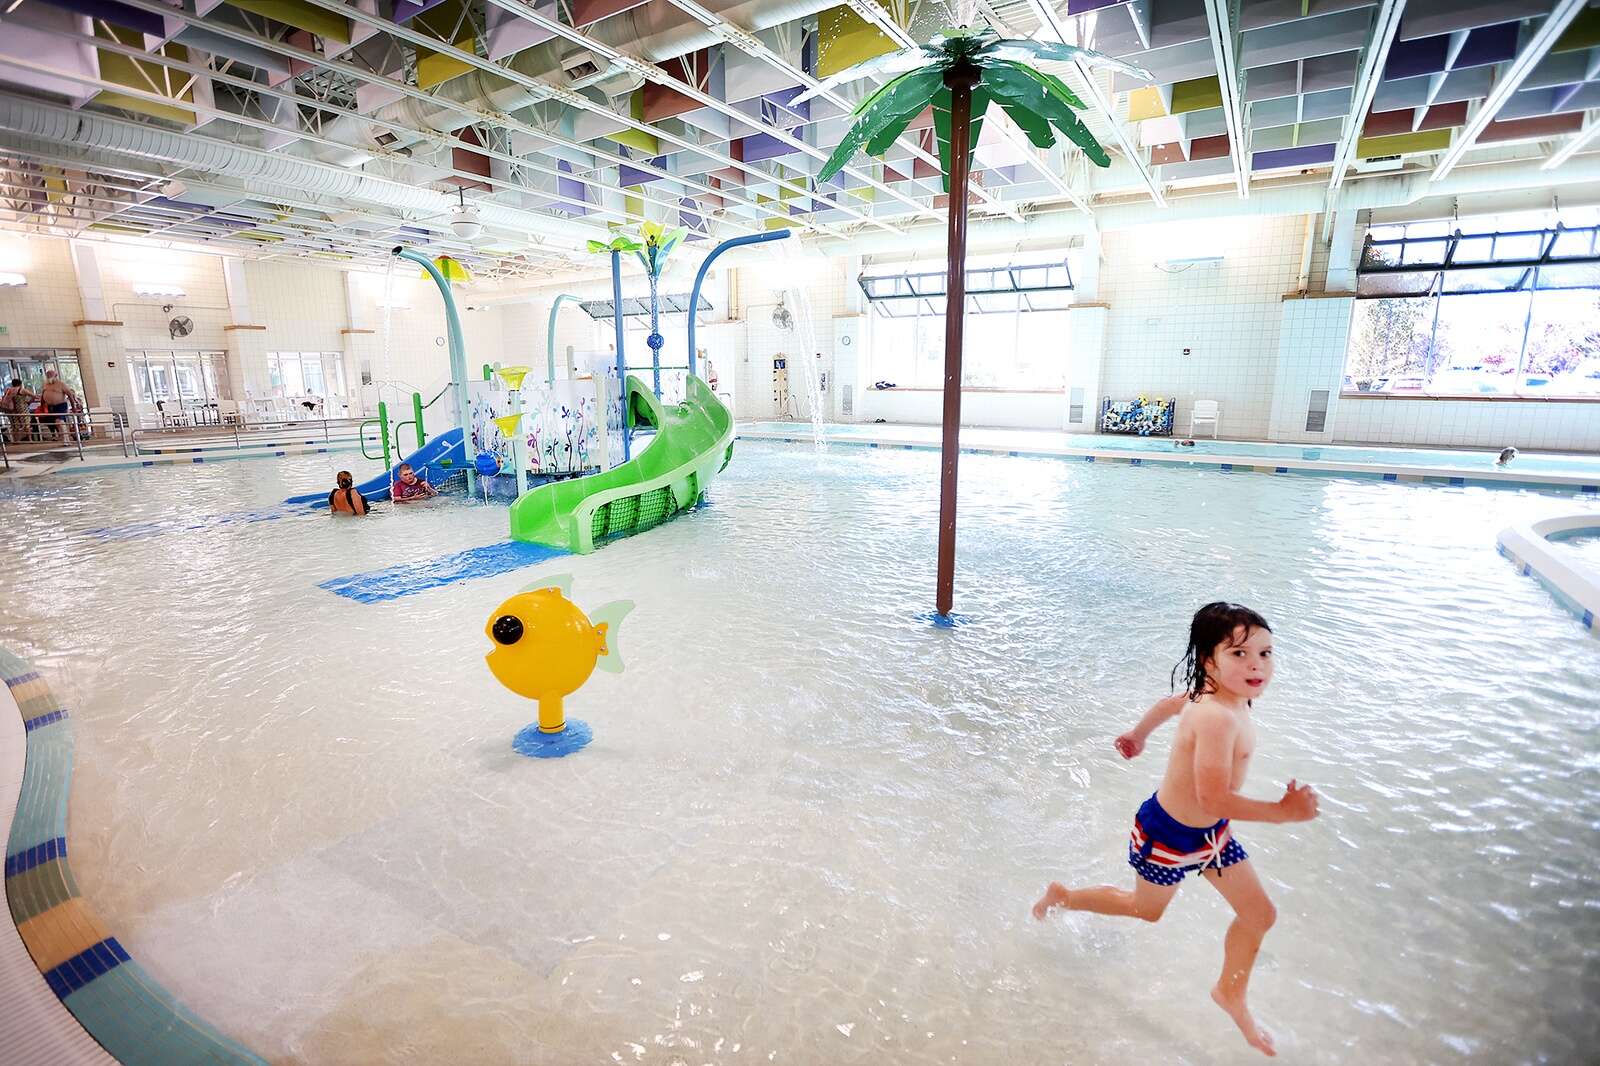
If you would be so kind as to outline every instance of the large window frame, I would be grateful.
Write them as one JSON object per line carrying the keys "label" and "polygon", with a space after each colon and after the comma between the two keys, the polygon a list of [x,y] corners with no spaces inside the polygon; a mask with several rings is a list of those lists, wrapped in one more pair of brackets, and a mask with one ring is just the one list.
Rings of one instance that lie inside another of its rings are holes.
{"label": "large window frame", "polygon": [[[1539,400],[1600,398],[1600,213],[1590,210],[1585,224],[1569,225],[1554,217],[1535,218],[1536,225],[1470,224],[1435,221],[1369,228],[1357,274],[1357,303],[1342,394]],[[1593,293],[1593,331],[1576,324],[1588,317],[1578,293]]]}
{"label": "large window frame", "polygon": [[[1066,387],[1065,339],[1074,284],[1066,258],[991,256],[969,260],[965,278],[967,319],[962,384],[964,389],[1021,392],[1060,392]],[[869,348],[873,379],[891,382],[898,388],[942,389],[947,276],[946,270],[919,270],[908,264],[885,264],[864,270],[857,280],[873,314]],[[1059,340],[1061,357],[1026,358],[1027,353],[1046,350]],[[1007,363],[995,358],[1002,353],[1010,355]]]}

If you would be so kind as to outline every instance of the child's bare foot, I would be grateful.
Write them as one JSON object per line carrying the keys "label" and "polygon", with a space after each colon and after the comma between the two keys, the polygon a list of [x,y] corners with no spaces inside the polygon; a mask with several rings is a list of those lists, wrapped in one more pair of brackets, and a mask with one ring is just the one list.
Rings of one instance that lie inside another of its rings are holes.
{"label": "child's bare foot", "polygon": [[1227,998],[1219,986],[1214,986],[1211,992],[1211,997],[1234,1021],[1249,1044],[1269,1056],[1275,1056],[1276,1053],[1271,1034],[1257,1026],[1242,996],[1236,1000]]}
{"label": "child's bare foot", "polygon": [[1036,920],[1043,920],[1050,909],[1057,907],[1067,907],[1070,893],[1066,888],[1059,883],[1053,881],[1048,887],[1045,893],[1032,908],[1032,913]]}

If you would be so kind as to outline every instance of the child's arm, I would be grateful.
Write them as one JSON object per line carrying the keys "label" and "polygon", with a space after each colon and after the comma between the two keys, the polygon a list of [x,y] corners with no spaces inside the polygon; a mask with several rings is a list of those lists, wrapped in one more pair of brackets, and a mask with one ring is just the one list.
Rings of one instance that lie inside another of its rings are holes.
{"label": "child's arm", "polygon": [[1248,798],[1234,790],[1232,783],[1234,752],[1238,723],[1231,713],[1217,708],[1202,708],[1194,721],[1195,734],[1194,775],[1197,799],[1208,814],[1231,820],[1283,823],[1310,820],[1317,815],[1318,800],[1310,785],[1298,786],[1292,779],[1283,797],[1275,802]]}
{"label": "child's arm", "polygon": [[1136,726],[1116,739],[1115,746],[1125,759],[1130,759],[1140,754],[1149,735],[1167,721],[1179,714],[1189,698],[1186,692],[1161,699],[1150,708]]}

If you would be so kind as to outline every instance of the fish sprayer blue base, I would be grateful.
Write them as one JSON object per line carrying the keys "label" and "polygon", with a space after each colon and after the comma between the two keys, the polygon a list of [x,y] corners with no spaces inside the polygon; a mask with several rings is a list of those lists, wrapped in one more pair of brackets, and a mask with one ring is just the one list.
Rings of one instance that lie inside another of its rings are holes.
{"label": "fish sprayer blue base", "polygon": [[522,755],[537,758],[558,758],[575,752],[587,746],[594,738],[589,724],[581,720],[568,718],[561,733],[542,733],[536,722],[525,727],[516,734],[512,743],[513,750]]}

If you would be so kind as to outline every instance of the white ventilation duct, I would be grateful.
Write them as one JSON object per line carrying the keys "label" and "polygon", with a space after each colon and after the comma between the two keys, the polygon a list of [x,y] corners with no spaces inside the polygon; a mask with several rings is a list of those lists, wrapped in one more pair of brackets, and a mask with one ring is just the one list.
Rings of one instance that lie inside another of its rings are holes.
{"label": "white ventilation duct", "polygon": [[[186,136],[127,121],[75,111],[58,106],[0,97],[0,131],[7,132],[6,142],[17,150],[49,155],[58,154],[62,145],[106,152],[183,167],[242,181],[247,195],[292,200],[311,195],[423,214],[446,214],[456,202],[446,194],[400,182],[347,171],[333,165],[192,136]],[[477,203],[484,223],[492,228],[559,239],[572,244],[607,237],[604,228],[482,200]]]}

